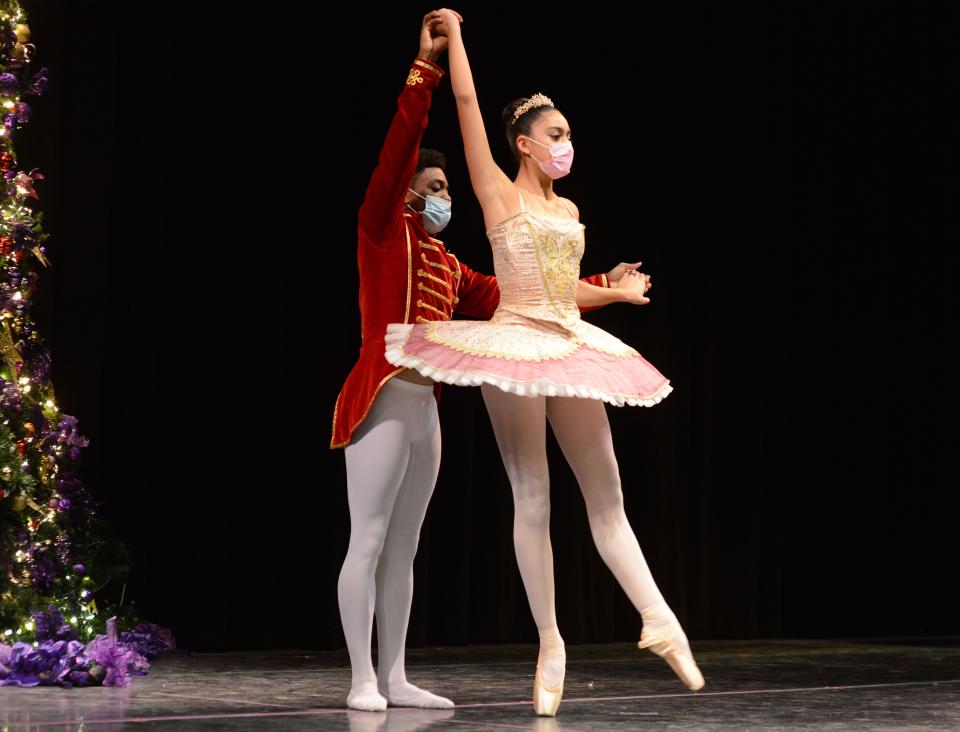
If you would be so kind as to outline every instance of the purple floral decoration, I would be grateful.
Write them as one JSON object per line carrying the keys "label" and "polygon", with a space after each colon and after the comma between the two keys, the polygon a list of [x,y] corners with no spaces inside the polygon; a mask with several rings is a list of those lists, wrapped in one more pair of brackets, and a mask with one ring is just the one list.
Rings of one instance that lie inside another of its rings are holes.
{"label": "purple floral decoration", "polygon": [[31,644],[20,642],[16,643],[11,647],[0,643],[0,686],[12,686],[28,687],[41,685],[84,686],[90,682],[90,660],[86,655],[84,645],[78,641],[64,641],[44,641],[35,648]]}
{"label": "purple floral decoration", "polygon": [[129,630],[123,632],[120,637],[121,642],[129,645],[147,658],[152,658],[164,652],[170,652],[176,649],[175,640],[171,630],[159,626],[153,623],[142,623]]}
{"label": "purple floral decoration", "polygon": [[[107,621],[108,634],[97,636],[86,645],[76,640],[44,640],[35,647],[28,643],[19,642],[11,646],[0,643],[0,686],[18,686],[25,687],[45,685],[84,686],[100,683],[105,686],[128,686],[133,675],[144,675],[149,663],[142,653],[131,645],[118,640],[115,617]],[[138,634],[152,638],[156,648],[166,644],[166,637],[172,644],[172,634],[155,626],[144,624]],[[47,619],[59,617],[59,613],[52,608]]]}
{"label": "purple floral decoration", "polygon": [[49,640],[56,641],[64,640],[66,641],[77,640],[76,634],[72,627],[68,624],[60,611],[53,605],[49,605],[47,611],[38,611],[32,615],[37,641],[41,642]]}
{"label": "purple floral decoration", "polygon": [[108,635],[99,635],[89,642],[85,649],[85,654],[101,668],[94,668],[92,675],[96,678],[105,673],[102,682],[104,686],[126,686],[130,684],[130,675],[145,675],[145,669],[149,667],[149,663],[145,657],[129,646],[118,641],[116,618],[110,618],[107,622]]}
{"label": "purple floral decoration", "polygon": [[71,415],[63,414],[58,426],[59,436],[58,440],[60,444],[66,446],[87,447],[89,443],[88,439],[79,434],[78,429],[78,420]]}

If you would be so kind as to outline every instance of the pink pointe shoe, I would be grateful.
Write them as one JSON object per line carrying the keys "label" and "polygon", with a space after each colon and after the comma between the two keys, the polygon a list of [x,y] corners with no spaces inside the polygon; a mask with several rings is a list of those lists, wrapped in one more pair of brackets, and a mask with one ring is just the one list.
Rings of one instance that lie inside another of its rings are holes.
{"label": "pink pointe shoe", "polygon": [[[637,648],[650,650],[665,660],[684,684],[693,691],[699,691],[705,684],[704,678],[690,652],[683,647],[674,643],[672,639],[685,638],[683,631],[672,612],[664,603],[642,610],[641,614],[644,619],[644,626]],[[658,625],[652,622],[666,617],[668,613],[671,619]]]}

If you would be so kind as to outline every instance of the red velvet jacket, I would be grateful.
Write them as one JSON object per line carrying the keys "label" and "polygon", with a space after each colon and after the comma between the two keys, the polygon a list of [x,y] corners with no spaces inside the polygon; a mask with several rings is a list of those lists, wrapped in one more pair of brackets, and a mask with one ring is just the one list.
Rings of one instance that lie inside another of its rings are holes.
{"label": "red velvet jacket", "polygon": [[[341,389],[334,409],[331,449],[345,447],[365,419],[382,386],[405,368],[392,366],[384,357],[386,324],[451,320],[454,312],[474,319],[489,320],[499,303],[499,289],[495,278],[471,270],[424,230],[421,214],[404,209],[405,196],[415,170],[422,135],[426,127],[432,95],[444,72],[429,61],[416,58],[398,101],[398,109],[388,132],[359,213],[358,234],[358,256],[362,342],[359,357]],[[608,286],[605,274],[582,278],[591,285]],[[435,395],[439,397],[440,384],[435,385]]]}

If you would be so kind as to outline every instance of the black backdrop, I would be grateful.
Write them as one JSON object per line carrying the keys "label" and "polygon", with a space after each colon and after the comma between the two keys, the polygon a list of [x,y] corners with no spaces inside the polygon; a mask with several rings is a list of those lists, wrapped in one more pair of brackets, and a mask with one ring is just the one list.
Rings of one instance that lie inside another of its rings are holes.
{"label": "black backdrop", "polygon": [[[693,637],[930,635],[958,632],[956,602],[948,599],[956,563],[954,446],[956,301],[956,130],[946,110],[957,100],[957,9],[948,3],[684,3],[630,9],[596,2],[578,9],[490,2],[460,5],[478,91],[498,157],[509,163],[495,120],[509,99],[541,90],[554,98],[575,129],[575,170],[557,189],[577,201],[588,228],[585,274],[640,258],[655,280],[650,307],[615,306],[587,317],[636,346],[673,381],[675,394],[654,409],[609,409],[630,517],[665,595]],[[133,554],[134,570],[126,590],[145,616],[173,628],[181,644],[198,650],[342,646],[335,587],[349,532],[342,453],[327,450],[333,402],[359,346],[355,225],[359,203],[417,43],[423,3],[306,9],[291,1],[238,13],[224,6],[179,15],[170,7],[28,0],[39,63],[52,67],[52,86],[19,143],[21,164],[45,171],[41,192],[55,268],[44,273],[35,316],[52,349],[59,400],[91,439],[84,478]],[[525,641],[536,637],[512,554],[510,493],[477,389],[444,389],[444,460],[417,561],[411,644]],[[594,552],[577,486],[555,447],[551,445],[558,613],[568,643],[635,639],[639,620]],[[455,214],[444,240],[471,267],[490,272],[491,259],[463,163],[448,79],[436,96],[425,143],[448,152]]]}

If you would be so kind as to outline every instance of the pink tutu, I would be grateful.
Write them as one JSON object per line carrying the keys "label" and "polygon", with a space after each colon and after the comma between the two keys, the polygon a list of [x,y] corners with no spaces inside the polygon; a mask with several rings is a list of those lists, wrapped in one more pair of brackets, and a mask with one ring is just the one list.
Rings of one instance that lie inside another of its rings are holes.
{"label": "pink tutu", "polygon": [[487,232],[493,248],[495,269],[501,293],[500,305],[490,321],[437,321],[414,324],[391,323],[387,326],[385,356],[391,364],[414,369],[432,380],[463,386],[493,385],[507,392],[524,396],[578,397],[602,400],[613,405],[653,406],[673,390],[668,380],[637,351],[601,329],[582,320],[575,299],[584,240],[583,226],[573,219],[536,214],[526,209],[521,197],[521,213],[493,227]]}

